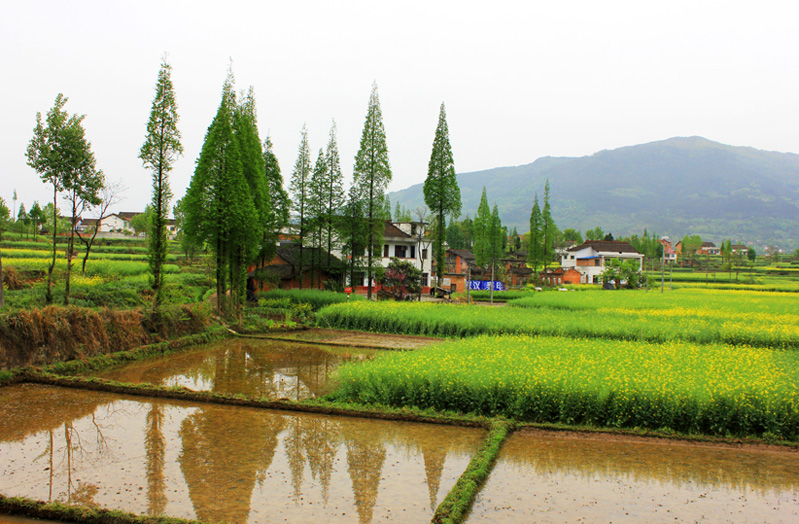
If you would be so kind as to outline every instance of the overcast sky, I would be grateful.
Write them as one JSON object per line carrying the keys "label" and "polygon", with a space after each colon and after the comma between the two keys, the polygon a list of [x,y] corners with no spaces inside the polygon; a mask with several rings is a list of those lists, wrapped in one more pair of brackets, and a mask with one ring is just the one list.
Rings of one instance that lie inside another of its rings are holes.
{"label": "overcast sky", "polygon": [[349,184],[373,80],[378,84],[393,173],[392,191],[424,181],[441,101],[445,102],[456,170],[462,172],[529,163],[542,156],[575,156],[678,136],[698,135],[723,143],[784,152],[799,152],[799,5],[791,1],[566,1],[558,2],[340,1],[218,2],[186,1],[0,1],[0,69],[3,78],[0,102],[0,194],[11,208],[14,188],[25,207],[52,200],[51,190],[26,163],[25,152],[38,112],[47,113],[59,91],[69,97],[67,112],[87,115],[84,124],[100,169],[128,187],[118,211],[142,210],[150,197],[150,176],[136,156],[144,140],[160,59],[165,52],[172,66],[185,152],[170,176],[174,194],[180,198],[188,185],[206,131],[218,107],[228,64],[231,58],[238,91],[254,86],[262,140],[270,134],[287,184],[292,170],[303,124],[307,124],[313,156],[325,144],[333,118],[336,122],[343,170]]}

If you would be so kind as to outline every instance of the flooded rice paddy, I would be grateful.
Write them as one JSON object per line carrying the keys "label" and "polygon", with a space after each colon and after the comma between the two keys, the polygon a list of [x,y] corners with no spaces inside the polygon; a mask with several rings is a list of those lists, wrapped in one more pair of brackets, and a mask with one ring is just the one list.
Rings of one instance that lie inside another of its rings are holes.
{"label": "flooded rice paddy", "polygon": [[[368,523],[375,522],[426,522],[465,469],[487,432],[481,429],[312,414],[139,397],[28,384],[0,388],[0,494],[123,510],[127,512],[239,523],[294,522]],[[469,516],[467,522],[623,522],[628,523],[705,522],[799,522],[799,451],[749,448],[590,434],[522,430],[509,437]],[[298,341],[243,339],[227,340],[162,357],[131,363],[97,376],[122,382],[149,383],[258,398],[301,400],[325,395],[333,386],[328,377],[344,362],[368,359],[380,352],[372,347],[420,348],[436,340],[312,329],[290,335]],[[25,520],[0,515],[0,524],[28,524]]]}
{"label": "flooded rice paddy", "polygon": [[291,522],[425,522],[461,474],[486,433],[480,429],[338,417],[134,397],[26,384],[0,388],[0,493],[40,500],[99,506],[152,515],[164,515],[234,523],[286,521]]}
{"label": "flooded rice paddy", "polygon": [[94,375],[102,378],[131,383],[148,383],[166,386],[181,386],[198,391],[210,391],[223,394],[241,394],[251,398],[258,398],[301,400],[321,396],[328,392],[332,386],[328,381],[331,373],[343,362],[368,359],[375,354],[376,350],[363,348],[310,345],[306,343],[296,343],[248,338],[244,339],[230,339],[202,346],[196,349],[132,363]]}
{"label": "flooded rice paddy", "polygon": [[591,522],[657,523],[694,522],[719,523],[799,523],[799,453],[667,441],[611,439],[570,434],[516,433],[505,442],[495,467],[477,499],[467,522],[541,523]]}

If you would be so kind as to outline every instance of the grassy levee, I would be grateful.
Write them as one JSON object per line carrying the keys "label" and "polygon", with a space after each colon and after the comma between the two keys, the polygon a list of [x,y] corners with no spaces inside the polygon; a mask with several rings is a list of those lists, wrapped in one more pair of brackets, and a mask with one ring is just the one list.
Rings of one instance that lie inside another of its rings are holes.
{"label": "grassy levee", "polygon": [[502,445],[512,429],[512,424],[502,420],[491,421],[488,433],[483,443],[475,454],[464,472],[435,511],[431,522],[438,524],[458,524],[465,518],[472,505],[477,494],[489,475],[492,469]]}
{"label": "grassy levee", "polygon": [[679,342],[657,344],[596,339],[579,341],[562,337],[533,337],[522,335],[506,335],[454,340],[412,352],[386,354],[367,362],[343,365],[338,371],[337,398],[367,404],[451,411],[493,417],[500,416],[521,422],[554,423],[575,426],[639,429],[728,437],[754,437],[766,440],[799,441],[799,353],[721,344],[701,345]]}
{"label": "grassy levee", "polygon": [[59,502],[46,502],[17,497],[7,497],[0,494],[0,514],[21,515],[31,518],[90,524],[201,524],[202,521],[163,516],[154,516],[138,515],[122,511],[63,504]]}
{"label": "grassy levee", "polygon": [[359,301],[363,301],[364,297],[352,294],[349,298],[343,293],[325,290],[312,289],[304,290],[295,289],[285,290],[276,289],[256,294],[260,300],[279,302],[287,302],[291,304],[309,304],[315,311],[329,305],[343,303]]}
{"label": "grassy levee", "polygon": [[533,297],[511,301],[505,308],[492,308],[454,304],[363,302],[327,306],[317,313],[317,323],[321,326],[377,332],[448,337],[468,337],[486,334],[518,334],[563,336],[575,338],[598,338],[655,342],[685,341],[703,344],[720,343],[790,349],[799,349],[799,316],[791,295],[776,293],[754,293],[761,296],[741,301],[735,292],[718,292],[710,299],[702,296],[713,292],[702,290],[673,291],[668,302],[660,294],[639,292],[577,293],[541,293]]}

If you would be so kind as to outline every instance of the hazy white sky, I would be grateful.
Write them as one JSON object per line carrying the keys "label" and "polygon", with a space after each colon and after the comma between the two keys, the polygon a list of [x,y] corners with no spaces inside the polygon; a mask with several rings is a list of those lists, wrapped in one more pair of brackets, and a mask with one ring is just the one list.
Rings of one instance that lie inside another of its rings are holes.
{"label": "hazy white sky", "polygon": [[440,103],[445,102],[457,172],[528,163],[542,156],[585,156],[597,151],[679,136],[700,135],[719,142],[769,150],[799,152],[799,5],[792,1],[604,1],[520,2],[422,1],[266,1],[258,2],[148,1],[0,1],[0,70],[3,76],[0,104],[0,194],[11,208],[14,188],[28,210],[34,200],[50,201],[52,191],[26,163],[25,152],[38,112],[47,113],[59,91],[69,97],[67,111],[87,115],[84,124],[99,166],[110,180],[121,180],[128,189],[118,210],[141,210],[150,199],[150,176],[136,156],[143,142],[161,56],[166,52],[172,65],[185,153],[170,176],[174,194],[181,198],[189,182],[207,128],[217,109],[230,58],[239,91],[254,86],[262,138],[271,135],[286,183],[293,168],[302,126],[307,123],[313,154],[326,143],[331,121],[336,119],[342,167],[349,183],[373,80],[378,83],[393,172],[392,191],[424,181]]}

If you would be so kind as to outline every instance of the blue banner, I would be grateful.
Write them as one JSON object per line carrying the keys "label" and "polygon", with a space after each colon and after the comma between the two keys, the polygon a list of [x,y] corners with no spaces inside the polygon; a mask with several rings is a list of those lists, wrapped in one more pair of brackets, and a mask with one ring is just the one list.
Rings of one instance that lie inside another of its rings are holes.
{"label": "blue banner", "polygon": [[506,291],[504,284],[500,281],[481,281],[469,280],[468,285],[470,290],[479,291],[490,291],[493,286],[494,291]]}

